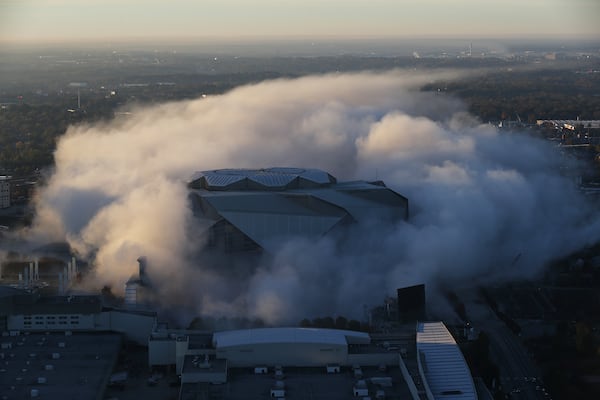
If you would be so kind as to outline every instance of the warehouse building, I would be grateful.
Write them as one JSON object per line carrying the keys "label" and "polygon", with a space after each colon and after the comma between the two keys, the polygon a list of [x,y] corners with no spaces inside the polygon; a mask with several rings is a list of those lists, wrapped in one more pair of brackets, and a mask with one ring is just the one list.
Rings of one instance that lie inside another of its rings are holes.
{"label": "warehouse building", "polygon": [[[354,395],[352,390],[373,395],[387,391],[403,398],[418,398],[418,392],[398,350],[391,350],[373,342],[368,333],[343,330],[288,327],[234,330],[210,333],[200,332],[171,331],[157,327],[149,339],[148,346],[149,363],[152,369],[175,364],[175,373],[181,376],[181,399],[211,394],[215,396],[234,399],[238,398],[283,397],[290,393],[303,397],[309,395],[307,388],[314,394],[334,399],[345,399]],[[213,385],[226,383],[226,394],[215,394],[220,386]]]}
{"label": "warehouse building", "polygon": [[265,366],[273,367],[277,365],[292,367],[324,367],[330,365],[351,366],[356,364],[361,365],[379,366],[383,364],[397,365],[398,353],[394,354],[372,344],[369,334],[363,332],[329,329],[283,327],[237,330],[209,333],[168,333],[168,331],[155,330],[148,340],[149,363],[151,367],[155,366],[175,364],[177,373],[182,372],[186,356],[227,360],[228,366],[234,368],[245,368]]}
{"label": "warehouse building", "polygon": [[2,331],[15,332],[115,332],[122,333],[126,339],[145,346],[149,336],[156,323],[156,313],[149,311],[121,309],[104,307],[100,295],[41,296],[38,292],[6,286],[0,286],[0,327]]}
{"label": "warehouse building", "polygon": [[[149,365],[153,368],[175,364],[175,372],[181,376],[182,392],[191,398],[201,392],[215,390],[210,385],[227,383],[228,394],[240,385],[248,389],[256,387],[263,396],[271,383],[271,396],[276,397],[294,387],[293,391],[302,393],[302,382],[323,386],[324,393],[328,390],[324,382],[333,382],[336,378],[326,376],[342,374],[339,383],[347,388],[331,394],[332,398],[347,398],[353,396],[385,396],[384,392],[403,393],[402,398],[425,399],[477,399],[471,375],[459,348],[442,322],[418,322],[412,335],[404,345],[389,344],[386,338],[372,338],[369,333],[341,330],[286,327],[236,330],[217,332],[180,332],[156,329],[148,340]],[[400,335],[394,334],[396,342]],[[296,386],[288,386],[292,381]]]}
{"label": "warehouse building", "polygon": [[103,393],[121,347],[122,336],[114,333],[88,333],[52,332],[22,332],[13,331],[2,333],[0,355],[0,398],[8,400],[19,400],[32,398],[49,399],[104,399]]}
{"label": "warehouse building", "polygon": [[[216,358],[227,359],[232,367],[252,367],[258,364],[271,365],[286,365],[300,367],[317,367],[329,364],[352,365],[351,348],[355,346],[366,346],[370,344],[370,338],[368,333],[342,330],[301,328],[264,328],[216,332],[213,336],[213,344],[216,350]],[[375,365],[379,364],[381,360],[375,360]]]}

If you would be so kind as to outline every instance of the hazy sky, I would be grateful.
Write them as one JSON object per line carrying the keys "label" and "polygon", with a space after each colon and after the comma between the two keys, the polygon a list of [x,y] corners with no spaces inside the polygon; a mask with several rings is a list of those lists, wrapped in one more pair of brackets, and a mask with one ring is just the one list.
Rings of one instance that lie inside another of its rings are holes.
{"label": "hazy sky", "polygon": [[328,36],[359,37],[378,36],[433,37],[515,37],[536,36],[549,37],[586,36],[600,38],[600,29],[596,19],[600,14],[600,1],[596,0],[251,0],[0,0],[0,41],[17,40],[39,42],[59,40],[106,40],[140,38],[166,38],[239,37]]}

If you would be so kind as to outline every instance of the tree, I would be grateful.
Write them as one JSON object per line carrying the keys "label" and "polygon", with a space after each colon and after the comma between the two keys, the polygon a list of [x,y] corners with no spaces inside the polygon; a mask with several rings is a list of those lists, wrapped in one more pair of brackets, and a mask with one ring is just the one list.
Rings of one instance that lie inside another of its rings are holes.
{"label": "tree", "polygon": [[341,316],[338,316],[335,321],[335,328],[338,329],[347,329],[348,327],[348,321],[345,317]]}
{"label": "tree", "polygon": [[348,329],[354,331],[360,331],[361,329],[361,324],[359,321],[355,320],[350,320],[348,323]]}
{"label": "tree", "polygon": [[310,321],[310,320],[306,319],[302,319],[299,324],[301,328],[302,327],[311,327],[312,325]]}

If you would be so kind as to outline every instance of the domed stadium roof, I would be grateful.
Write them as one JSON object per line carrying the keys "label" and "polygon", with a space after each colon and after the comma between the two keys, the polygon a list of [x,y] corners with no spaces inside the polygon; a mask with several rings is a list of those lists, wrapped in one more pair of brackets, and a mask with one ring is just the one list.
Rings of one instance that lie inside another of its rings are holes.
{"label": "domed stadium roof", "polygon": [[198,172],[193,176],[189,184],[190,188],[210,190],[278,190],[311,188],[325,186],[336,183],[336,179],[326,172],[318,169],[288,168],[280,168],[250,169],[224,169]]}
{"label": "domed stadium roof", "polygon": [[207,229],[207,246],[211,248],[222,248],[226,251],[251,250],[258,248],[274,252],[287,237],[320,237],[334,230],[355,222],[362,223],[375,220],[387,223],[408,219],[408,199],[386,187],[382,182],[368,182],[362,181],[338,182],[333,176],[322,170],[305,168],[266,168],[262,169],[223,169],[196,173],[188,183],[190,204],[194,217],[204,221],[200,224]]}

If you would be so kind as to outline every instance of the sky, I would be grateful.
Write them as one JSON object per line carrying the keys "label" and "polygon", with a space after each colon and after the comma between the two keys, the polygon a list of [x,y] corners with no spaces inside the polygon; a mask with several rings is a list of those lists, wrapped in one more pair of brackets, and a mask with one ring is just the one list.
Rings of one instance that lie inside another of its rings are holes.
{"label": "sky", "polygon": [[321,0],[57,0],[0,0],[0,42],[88,41],[146,39],[218,38],[239,39],[249,38],[330,37],[354,38],[359,37],[429,37],[518,38],[525,37],[544,38],[583,37],[600,38],[600,24],[593,20],[600,14],[600,0]]}

